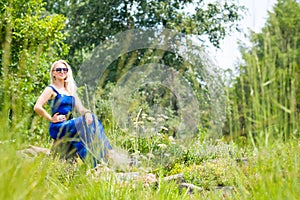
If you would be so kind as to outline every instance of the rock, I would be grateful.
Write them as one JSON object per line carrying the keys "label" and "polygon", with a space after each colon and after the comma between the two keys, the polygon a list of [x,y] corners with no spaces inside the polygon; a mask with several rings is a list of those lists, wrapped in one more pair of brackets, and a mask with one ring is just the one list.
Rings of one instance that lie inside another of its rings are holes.
{"label": "rock", "polygon": [[140,181],[144,184],[142,185],[149,187],[147,186],[155,185],[159,182],[158,181],[155,174],[148,173],[144,174],[139,172],[125,172],[123,173],[115,173],[114,176],[117,180],[125,183],[134,182],[140,182]]}
{"label": "rock", "polygon": [[200,192],[204,191],[204,189],[198,186],[188,183],[181,183],[179,186],[179,190],[181,194],[184,187],[185,188],[188,190],[186,192],[189,194],[193,194],[195,192]]}
{"label": "rock", "polygon": [[142,182],[144,186],[158,185],[158,179],[157,179],[155,174],[150,173],[132,172],[117,172],[106,165],[104,164],[98,164],[94,169],[90,170],[88,170],[87,175],[91,175],[94,179],[103,179],[109,181],[113,178],[116,182],[124,184]]}
{"label": "rock", "polygon": [[50,149],[36,146],[30,145],[29,146],[29,147],[25,149],[18,151],[22,154],[27,156],[34,157],[41,154],[50,155]]}
{"label": "rock", "polygon": [[177,183],[181,183],[185,182],[183,175],[184,174],[177,174],[169,176],[163,178],[162,180],[168,182],[172,181],[176,181]]}

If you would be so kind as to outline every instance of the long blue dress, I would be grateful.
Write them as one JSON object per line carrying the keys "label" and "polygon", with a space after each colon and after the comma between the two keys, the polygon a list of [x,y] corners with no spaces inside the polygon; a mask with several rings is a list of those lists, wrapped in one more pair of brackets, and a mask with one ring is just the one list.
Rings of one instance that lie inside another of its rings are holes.
{"label": "long blue dress", "polygon": [[76,118],[72,118],[71,114],[75,107],[75,98],[72,96],[61,94],[51,85],[49,85],[53,90],[57,94],[55,98],[49,101],[51,107],[52,115],[56,113],[67,116],[67,120],[63,122],[54,123],[50,123],[49,129],[50,137],[57,141],[61,139],[67,139],[70,145],[80,157],[84,162],[89,153],[93,159],[94,165],[100,160],[105,158],[107,154],[107,150],[112,149],[112,147],[109,142],[104,132],[104,129],[99,119],[93,113],[93,121],[91,125],[87,125],[84,115]]}

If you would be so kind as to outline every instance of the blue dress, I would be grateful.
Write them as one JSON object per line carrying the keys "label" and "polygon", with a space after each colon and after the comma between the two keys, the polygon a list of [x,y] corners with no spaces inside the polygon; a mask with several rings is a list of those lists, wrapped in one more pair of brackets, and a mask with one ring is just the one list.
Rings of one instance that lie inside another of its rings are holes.
{"label": "blue dress", "polygon": [[68,143],[69,143],[71,148],[77,153],[84,162],[89,153],[93,159],[94,165],[100,160],[105,158],[107,154],[107,150],[112,148],[104,132],[104,129],[99,119],[93,113],[93,120],[92,124],[88,125],[85,120],[85,116],[81,116],[76,118],[72,118],[72,112],[75,107],[75,98],[72,96],[61,94],[51,85],[49,85],[53,90],[57,94],[55,98],[49,101],[51,107],[52,115],[56,113],[67,116],[67,120],[62,122],[54,123],[50,123],[49,129],[50,137],[57,141],[67,138]]}

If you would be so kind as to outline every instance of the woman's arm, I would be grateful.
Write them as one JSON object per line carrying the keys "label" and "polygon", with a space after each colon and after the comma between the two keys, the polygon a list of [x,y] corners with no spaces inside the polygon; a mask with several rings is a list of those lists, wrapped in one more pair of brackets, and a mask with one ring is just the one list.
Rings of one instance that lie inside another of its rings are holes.
{"label": "woman's arm", "polygon": [[34,110],[36,113],[49,121],[54,123],[59,122],[64,120],[64,118],[63,116],[59,116],[59,113],[54,113],[56,114],[51,117],[51,116],[43,107],[48,100],[50,100],[53,94],[53,90],[49,87],[46,87],[45,89],[39,97],[34,106]]}
{"label": "woman's arm", "polygon": [[78,111],[80,114],[85,116],[85,119],[88,125],[90,125],[93,121],[93,117],[91,111],[84,107],[80,99],[77,94],[75,96],[74,94],[75,102],[75,106]]}
{"label": "woman's arm", "polygon": [[75,107],[77,110],[81,115],[85,115],[87,113],[91,113],[91,111],[84,107],[80,99],[77,94],[74,95],[75,101]]}

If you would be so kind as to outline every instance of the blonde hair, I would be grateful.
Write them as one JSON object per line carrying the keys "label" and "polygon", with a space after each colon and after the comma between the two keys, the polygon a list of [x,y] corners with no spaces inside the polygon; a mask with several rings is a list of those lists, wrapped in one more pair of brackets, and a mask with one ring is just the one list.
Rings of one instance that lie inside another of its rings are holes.
{"label": "blonde hair", "polygon": [[66,66],[68,69],[67,77],[66,77],[64,86],[67,91],[71,93],[71,95],[75,96],[76,94],[77,87],[73,77],[72,70],[70,66],[66,61],[62,60],[58,60],[53,63],[50,70],[50,77],[51,83],[52,85],[55,81],[55,77],[53,75],[53,70],[56,66],[56,65],[60,63]]}

